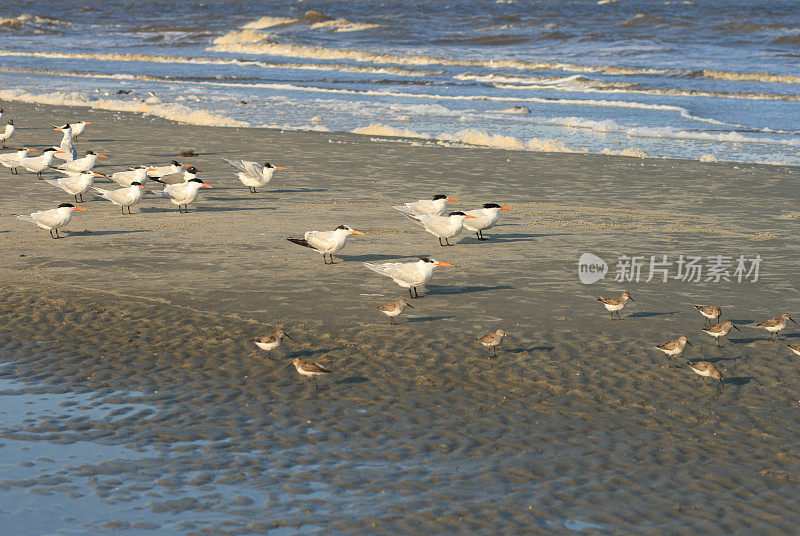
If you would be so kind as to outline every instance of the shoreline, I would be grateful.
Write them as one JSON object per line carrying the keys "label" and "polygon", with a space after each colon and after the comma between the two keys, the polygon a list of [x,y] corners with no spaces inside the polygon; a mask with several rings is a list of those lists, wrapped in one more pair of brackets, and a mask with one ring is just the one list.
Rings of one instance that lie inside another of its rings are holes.
{"label": "shoreline", "polygon": [[[132,101],[99,99],[93,103],[74,100],[62,92],[35,95],[28,93],[14,95],[17,90],[0,90],[0,100],[38,106],[53,106],[140,115],[142,119],[156,117],[187,126],[261,130],[285,132],[316,133],[323,135],[346,135],[365,136],[371,141],[383,143],[390,142],[407,144],[412,146],[441,147],[474,150],[492,150],[543,154],[603,156],[630,158],[642,160],[673,161],[704,163],[715,163],[727,165],[756,165],[799,169],[800,165],[783,162],[754,162],[739,160],[718,160],[714,157],[706,159],[708,155],[695,159],[680,159],[650,155],[635,147],[617,151],[607,148],[600,152],[590,152],[584,148],[571,149],[559,140],[534,138],[526,142],[513,137],[500,134],[489,134],[484,131],[469,130],[435,135],[421,134],[407,129],[397,128],[380,123],[372,123],[349,132],[343,131],[319,130],[316,126],[289,128],[265,125],[257,126],[206,110],[195,110],[178,103],[164,103],[158,98]],[[680,143],[681,139],[676,137],[675,142]]]}

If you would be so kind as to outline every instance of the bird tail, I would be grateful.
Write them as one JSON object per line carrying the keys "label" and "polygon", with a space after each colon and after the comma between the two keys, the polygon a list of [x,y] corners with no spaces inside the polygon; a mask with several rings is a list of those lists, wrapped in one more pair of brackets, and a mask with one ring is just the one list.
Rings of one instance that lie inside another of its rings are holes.
{"label": "bird tail", "polygon": [[306,247],[314,249],[307,241],[307,240],[303,239],[293,238],[287,237],[287,240],[293,243]]}
{"label": "bird tail", "polygon": [[373,263],[364,262],[363,265],[369,269],[377,273],[384,275],[385,273],[383,266],[372,264]]}
{"label": "bird tail", "polygon": [[402,205],[392,207],[397,210],[402,214],[416,223],[420,225],[424,225],[417,214],[407,207]]}
{"label": "bird tail", "polygon": [[92,187],[93,192],[94,191],[99,195],[105,198],[108,198],[108,195],[112,192],[109,190],[107,190],[96,187]]}
{"label": "bird tail", "polygon": [[152,176],[148,175],[148,179],[152,181],[157,182],[163,184],[167,184],[163,181],[162,181],[160,176]]}
{"label": "bird tail", "polygon": [[[151,193],[160,197],[168,198],[170,197],[168,193],[167,194],[165,190],[150,190]],[[153,180],[152,178],[149,180]],[[159,182],[161,181],[156,181]]]}
{"label": "bird tail", "polygon": [[416,216],[416,214],[410,209],[407,206],[403,205],[400,205],[391,207],[398,211],[407,216],[412,217]]}
{"label": "bird tail", "polygon": [[235,162],[224,156],[221,156],[221,159],[233,167],[239,169],[239,167]]}
{"label": "bird tail", "polygon": [[58,179],[45,179],[45,183],[46,182],[52,185],[63,189]]}
{"label": "bird tail", "polygon": [[35,223],[35,221],[31,216],[25,215],[18,215],[14,214],[16,217],[18,219]]}

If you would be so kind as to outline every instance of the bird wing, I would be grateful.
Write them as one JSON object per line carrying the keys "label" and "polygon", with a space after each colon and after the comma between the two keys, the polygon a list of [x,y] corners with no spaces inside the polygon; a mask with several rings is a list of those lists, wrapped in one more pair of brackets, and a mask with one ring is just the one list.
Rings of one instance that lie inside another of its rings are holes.
{"label": "bird wing", "polygon": [[62,222],[62,218],[60,214],[57,209],[52,209],[48,210],[42,211],[31,214],[32,221],[51,227],[59,224]]}
{"label": "bird wing", "polygon": [[331,231],[307,231],[304,236],[305,240],[315,249],[322,251],[327,251],[336,247],[335,233]]}
{"label": "bird wing", "polygon": [[365,262],[364,264],[367,268],[376,272],[380,274],[385,275],[391,277],[395,277],[395,274],[399,272],[402,267],[407,265],[409,263],[392,263],[374,264]]}
{"label": "bird wing", "polygon": [[241,162],[243,165],[245,174],[254,179],[261,180],[263,167],[256,162],[242,160]]}
{"label": "bird wing", "polygon": [[245,165],[246,161],[242,160],[235,161],[227,158],[227,157],[222,156],[221,159],[236,169],[245,173],[248,173],[247,167]]}

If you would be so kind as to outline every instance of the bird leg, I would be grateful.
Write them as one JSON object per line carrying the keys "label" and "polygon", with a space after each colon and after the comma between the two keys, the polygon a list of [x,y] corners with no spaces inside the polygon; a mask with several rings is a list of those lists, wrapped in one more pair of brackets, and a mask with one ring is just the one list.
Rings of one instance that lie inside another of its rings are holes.
{"label": "bird leg", "polygon": [[440,246],[444,246],[447,245],[442,243],[442,238],[440,237],[438,237],[439,242]]}
{"label": "bird leg", "polygon": [[496,346],[493,346],[492,348],[493,350],[493,354],[494,358],[497,358],[497,355]]}
{"label": "bird leg", "polygon": [[318,384],[315,377],[313,376],[311,376],[312,380],[314,381],[315,387],[315,393],[318,389]]}
{"label": "bird leg", "polygon": [[780,338],[779,332],[776,332],[776,336],[778,341],[784,340]]}

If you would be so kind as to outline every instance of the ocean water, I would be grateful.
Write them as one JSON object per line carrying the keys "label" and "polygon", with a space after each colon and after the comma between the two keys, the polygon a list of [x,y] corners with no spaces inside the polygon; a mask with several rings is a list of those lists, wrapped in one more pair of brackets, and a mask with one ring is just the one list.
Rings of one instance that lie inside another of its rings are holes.
{"label": "ocean water", "polygon": [[375,136],[400,135],[418,138],[424,143],[464,144],[525,150],[565,151],[749,162],[800,164],[800,11],[793,0],[664,1],[640,0],[547,0],[347,2],[337,1],[150,2],[119,0],[105,2],[24,0],[0,6],[0,101],[10,110],[13,100],[90,105],[100,108],[140,111],[199,124],[356,132]]}

